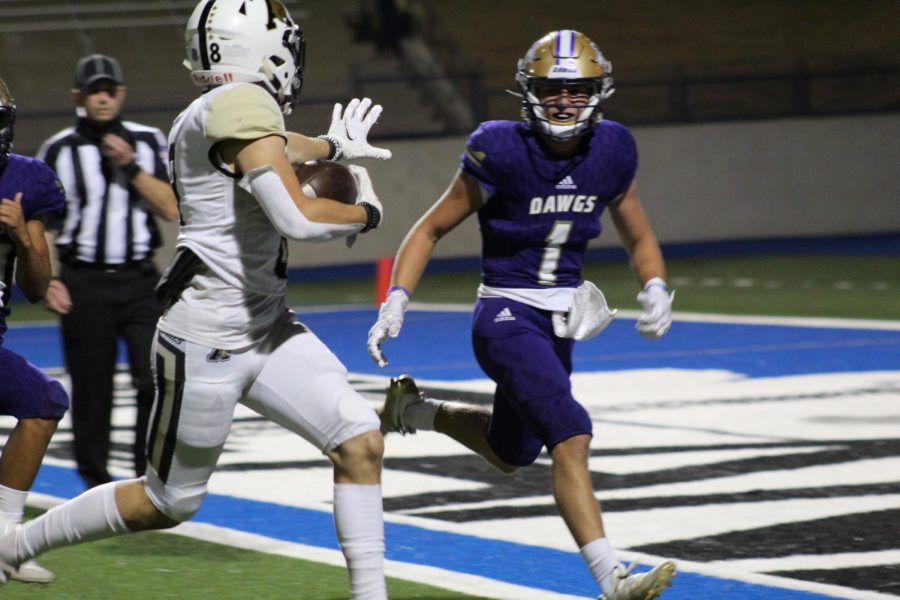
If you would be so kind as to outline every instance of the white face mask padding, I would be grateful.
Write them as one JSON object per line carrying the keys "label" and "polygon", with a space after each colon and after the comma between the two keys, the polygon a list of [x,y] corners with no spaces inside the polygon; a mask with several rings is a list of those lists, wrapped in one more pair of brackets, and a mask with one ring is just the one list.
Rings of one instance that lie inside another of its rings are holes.
{"label": "white face mask padding", "polygon": [[249,171],[237,184],[256,198],[274,227],[286,238],[298,241],[326,241],[351,235],[358,232],[363,228],[364,224],[337,224],[313,222],[307,219],[295,204],[280,177],[270,164]]}

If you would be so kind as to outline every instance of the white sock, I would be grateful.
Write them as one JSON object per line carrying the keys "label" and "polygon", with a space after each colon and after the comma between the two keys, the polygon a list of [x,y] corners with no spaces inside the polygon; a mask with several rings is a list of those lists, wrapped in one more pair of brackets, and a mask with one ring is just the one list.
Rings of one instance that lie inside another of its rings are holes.
{"label": "white sock", "polygon": [[48,550],[118,535],[129,532],[117,508],[115,498],[115,481],[90,489],[73,499],[53,508],[37,518],[26,522],[21,526],[16,542],[17,563],[30,559]]}
{"label": "white sock", "polygon": [[423,402],[418,402],[407,406],[404,412],[404,419],[406,425],[416,430],[433,431],[435,428],[434,423],[435,417],[439,409],[443,402],[432,398],[425,398]]}
{"label": "white sock", "polygon": [[355,600],[385,600],[387,596],[384,568],[385,541],[381,485],[345,484],[334,484],[334,519],[337,536],[348,567],[350,583],[350,599]]}
{"label": "white sock", "polygon": [[25,503],[28,492],[14,489],[0,484],[0,518],[16,524],[21,523],[23,518]]}
{"label": "white sock", "polygon": [[583,559],[587,564],[595,580],[605,595],[612,590],[615,583],[613,575],[616,567],[621,565],[606,536],[589,543],[580,549],[580,553]]}

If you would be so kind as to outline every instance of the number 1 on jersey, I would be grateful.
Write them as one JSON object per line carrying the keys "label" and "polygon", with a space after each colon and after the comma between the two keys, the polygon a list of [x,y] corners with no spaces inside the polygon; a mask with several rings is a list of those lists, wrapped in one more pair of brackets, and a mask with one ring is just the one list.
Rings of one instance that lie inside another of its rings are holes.
{"label": "number 1 on jersey", "polygon": [[538,283],[545,285],[556,285],[556,273],[561,256],[561,246],[567,242],[569,236],[573,226],[573,221],[556,221],[553,226],[545,241],[545,248],[538,273]]}

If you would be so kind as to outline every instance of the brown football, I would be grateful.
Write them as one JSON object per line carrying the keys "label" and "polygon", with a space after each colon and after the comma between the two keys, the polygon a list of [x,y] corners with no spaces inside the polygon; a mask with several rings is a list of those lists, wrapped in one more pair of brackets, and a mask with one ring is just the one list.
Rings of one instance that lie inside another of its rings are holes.
{"label": "brown football", "polygon": [[356,182],[350,170],[344,164],[328,160],[318,160],[294,165],[294,170],[304,192],[309,196],[314,196],[328,198],[348,204],[356,204],[357,190]]}

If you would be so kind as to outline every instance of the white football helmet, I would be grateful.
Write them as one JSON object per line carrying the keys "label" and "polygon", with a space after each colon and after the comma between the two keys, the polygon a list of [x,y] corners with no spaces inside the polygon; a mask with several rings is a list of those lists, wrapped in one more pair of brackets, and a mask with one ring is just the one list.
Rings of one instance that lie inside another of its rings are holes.
{"label": "white football helmet", "polygon": [[287,10],[279,0],[202,0],[197,5],[188,21],[185,32],[187,59],[194,83],[202,88],[238,81],[262,83],[276,98],[284,114],[289,114],[296,102],[302,85],[305,54],[305,43],[302,30],[291,18]]}
{"label": "white football helmet", "polygon": [[[570,139],[581,135],[603,117],[599,105],[613,93],[612,65],[604,57],[598,46],[582,33],[572,30],[561,30],[549,33],[536,41],[518,63],[516,78],[522,96],[522,115],[525,121],[542,133],[559,140]],[[542,105],[538,89],[542,86],[573,86],[584,87],[589,90],[587,104],[582,108],[575,122],[554,120],[548,113],[546,105]]]}

